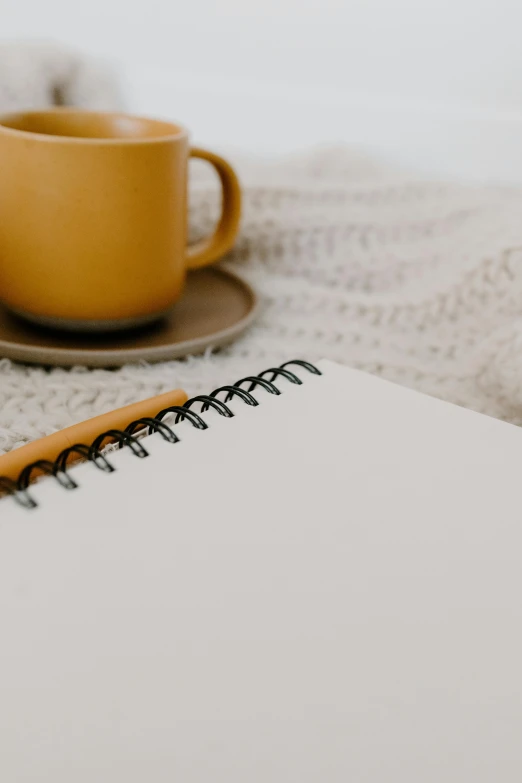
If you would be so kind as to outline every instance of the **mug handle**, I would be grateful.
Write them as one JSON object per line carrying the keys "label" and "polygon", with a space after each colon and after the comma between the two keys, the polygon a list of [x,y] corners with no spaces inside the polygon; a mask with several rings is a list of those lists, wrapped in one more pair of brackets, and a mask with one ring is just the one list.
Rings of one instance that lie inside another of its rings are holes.
{"label": "mug handle", "polygon": [[205,160],[212,164],[217,171],[221,184],[223,197],[222,206],[222,213],[215,232],[209,237],[201,240],[187,247],[187,269],[196,269],[215,262],[231,249],[237,236],[241,212],[241,191],[238,179],[233,169],[227,161],[218,155],[203,149],[194,147],[190,151],[190,156]]}

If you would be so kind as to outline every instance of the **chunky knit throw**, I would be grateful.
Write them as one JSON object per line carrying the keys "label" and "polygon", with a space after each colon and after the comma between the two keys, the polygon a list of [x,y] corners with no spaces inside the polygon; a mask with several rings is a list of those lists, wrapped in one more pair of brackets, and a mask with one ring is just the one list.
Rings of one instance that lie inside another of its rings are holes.
{"label": "chunky knit throw", "polygon": [[[472,187],[427,181],[367,160],[346,149],[326,149],[272,163],[234,158],[244,187],[244,217],[239,242],[226,262],[254,283],[264,304],[259,320],[239,341],[219,352],[149,366],[142,364],[110,371],[79,368],[47,370],[0,361],[0,450],[6,450],[85,418],[179,386],[194,394],[293,358],[330,358],[479,411],[522,424],[522,191],[496,187]],[[191,182],[192,201],[191,222],[193,237],[210,232],[219,206],[215,183],[204,167],[193,164]]]}
{"label": "chunky knit throw", "polygon": [[33,108],[37,109],[51,105],[71,105],[100,110],[111,109],[119,103],[119,90],[117,82],[107,70],[105,66],[92,59],[65,48],[46,43],[25,42],[14,42],[0,44],[0,112],[4,113]]}
{"label": "chunky knit throw", "polygon": [[[416,179],[365,160],[344,149],[330,149],[270,164],[237,161],[244,188],[244,216],[240,240],[227,262],[255,285],[264,303],[259,321],[244,337],[220,352],[154,365],[128,366],[115,371],[76,369],[45,369],[0,362],[0,448],[5,450],[79,420],[181,385],[192,395],[292,358],[330,358],[471,408],[516,422],[522,422],[522,192],[493,187],[471,188]],[[214,185],[199,168],[192,177],[193,235],[210,231],[219,203]]]}

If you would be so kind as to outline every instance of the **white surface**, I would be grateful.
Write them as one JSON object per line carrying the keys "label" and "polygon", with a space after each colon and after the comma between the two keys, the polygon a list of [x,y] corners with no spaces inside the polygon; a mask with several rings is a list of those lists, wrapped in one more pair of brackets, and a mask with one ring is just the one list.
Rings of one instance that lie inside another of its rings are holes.
{"label": "white surface", "polygon": [[522,50],[519,44],[522,8],[515,0],[340,0],[267,0],[259,2],[199,0],[193,3],[158,0],[130,4],[120,0],[96,0],[80,5],[61,0],[2,0],[2,36],[7,37],[53,37],[112,60],[127,76],[132,107],[187,121],[200,142],[278,153],[312,143],[347,141],[436,173],[475,178],[492,177],[522,182],[522,160],[518,143],[522,129]]}
{"label": "white surface", "polygon": [[233,420],[214,416],[207,432],[180,425],[183,441],[172,446],[154,436],[145,442],[152,455],[143,461],[124,451],[112,456],[120,470],[104,475],[89,465],[76,469],[83,488],[69,494],[45,481],[36,488],[43,510],[28,513],[4,501],[0,526],[0,778],[11,783],[173,782],[280,783],[284,781],[447,783],[519,783],[522,773],[522,686],[520,476],[522,433],[516,428],[325,361],[321,378],[306,375],[303,386],[286,386],[281,397],[264,396],[257,409],[236,402]]}
{"label": "white surface", "polygon": [[347,144],[361,151],[420,173],[464,181],[497,181],[522,185],[522,110],[449,104],[420,97],[416,100],[344,90],[338,87],[294,86],[279,82],[250,83],[248,79],[232,78],[225,82],[215,75],[174,73],[161,69],[130,65],[124,73],[128,106],[136,112],[153,116],[178,117],[192,131],[196,142],[216,147],[226,153],[234,148],[261,155],[285,155],[319,145]]}

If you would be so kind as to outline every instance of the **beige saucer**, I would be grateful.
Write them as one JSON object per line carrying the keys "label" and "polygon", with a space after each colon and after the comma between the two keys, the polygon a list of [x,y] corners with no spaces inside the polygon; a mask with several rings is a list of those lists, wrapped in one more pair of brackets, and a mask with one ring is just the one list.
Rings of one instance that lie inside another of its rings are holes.
{"label": "beige saucer", "polygon": [[127,363],[145,360],[152,362],[177,358],[201,352],[209,346],[217,347],[225,345],[240,335],[255,318],[258,307],[257,297],[249,285],[233,273],[217,268],[206,268],[188,274],[185,290],[182,297],[174,306],[170,314],[155,324],[130,331],[105,335],[58,332],[35,326],[13,315],[0,304],[0,356],[23,362],[64,366],[81,365],[95,367],[114,367]]}

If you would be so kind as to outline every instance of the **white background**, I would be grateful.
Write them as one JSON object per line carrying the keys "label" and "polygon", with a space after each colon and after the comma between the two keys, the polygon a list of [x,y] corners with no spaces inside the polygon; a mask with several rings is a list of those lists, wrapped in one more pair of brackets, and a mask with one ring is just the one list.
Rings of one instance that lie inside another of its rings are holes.
{"label": "white background", "polygon": [[0,0],[3,38],[55,38],[112,61],[125,76],[129,103],[135,110],[174,117],[188,123],[199,142],[263,152],[282,152],[316,143],[346,141],[431,171],[475,178],[490,177],[522,181],[522,5],[516,0],[258,0],[90,0],[80,4],[71,0]]}

